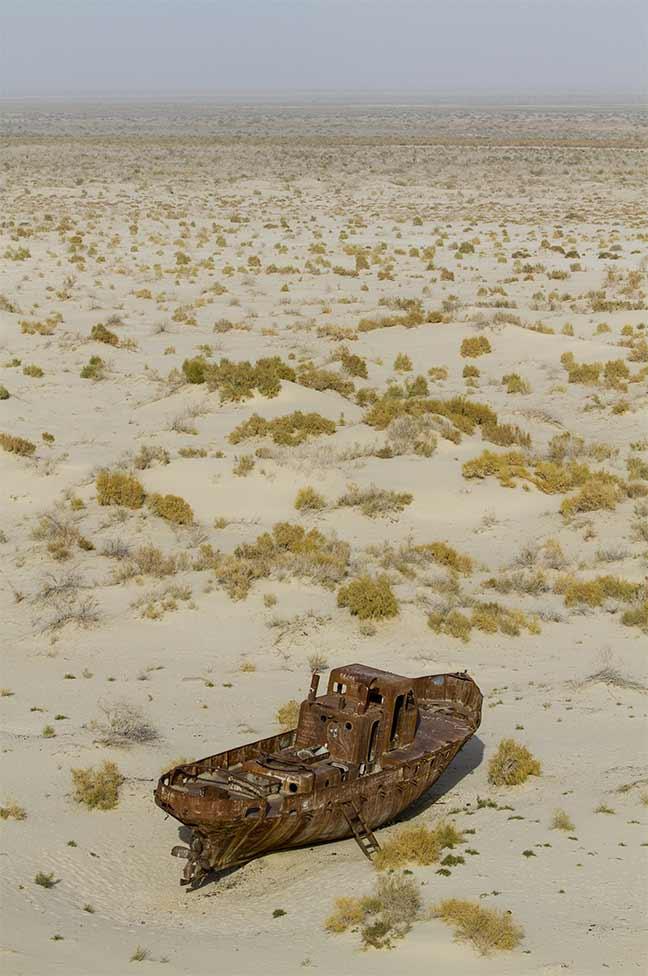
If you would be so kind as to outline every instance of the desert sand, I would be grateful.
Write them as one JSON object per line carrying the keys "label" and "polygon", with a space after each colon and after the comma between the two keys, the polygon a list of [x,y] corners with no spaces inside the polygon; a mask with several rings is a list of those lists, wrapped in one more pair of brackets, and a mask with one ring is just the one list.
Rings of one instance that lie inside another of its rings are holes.
{"label": "desert sand", "polygon": [[[646,675],[648,510],[646,161],[637,112],[473,111],[354,113],[229,108],[211,131],[206,112],[163,131],[153,110],[89,112],[7,107],[3,142],[0,331],[0,523],[2,643],[2,971],[7,974],[225,973],[418,974],[628,974],[642,971],[646,952]],[[324,928],[337,896],[368,894],[377,872],[351,841],[266,856],[190,893],[178,884],[182,863],[169,855],[180,827],[152,803],[158,776],[182,757],[197,758],[278,731],[277,709],[307,693],[311,670],[356,661],[409,675],[468,669],[485,694],[482,728],[406,821],[434,825],[442,817],[471,832],[464,845],[477,852],[449,871],[410,864],[427,908],[444,897],[466,898],[511,914],[525,935],[516,949],[484,957],[437,918],[418,920],[392,950],[362,949],[357,932],[333,935]],[[340,587],[357,578],[387,576],[399,613],[361,620],[336,600]],[[524,744],[541,763],[542,773],[515,787],[489,784],[487,763],[505,737]],[[108,761],[124,776],[114,809],[91,809],[76,800],[72,772]],[[276,553],[261,565],[240,549],[285,522],[318,533],[318,552]],[[217,365],[279,356],[287,377],[262,390]],[[135,478],[145,494],[134,507],[97,495],[102,470]],[[298,410],[332,422],[283,439],[278,426],[237,429],[254,415],[271,422]],[[121,739],[105,726],[117,705],[137,720]],[[497,416],[466,423],[464,404],[482,404]],[[555,810],[565,811],[572,830],[552,827]],[[441,558],[431,543],[445,543],[459,559]],[[52,888],[34,883],[39,872],[52,876]],[[294,506],[304,487],[311,506]]]}

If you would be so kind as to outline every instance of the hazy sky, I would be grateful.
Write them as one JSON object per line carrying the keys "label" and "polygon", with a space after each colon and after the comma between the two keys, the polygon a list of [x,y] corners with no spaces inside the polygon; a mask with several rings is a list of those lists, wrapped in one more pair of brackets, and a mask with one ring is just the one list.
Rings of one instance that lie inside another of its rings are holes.
{"label": "hazy sky", "polygon": [[178,93],[253,90],[424,90],[439,93],[592,92],[613,94],[647,89],[648,0],[13,0],[5,0],[0,17],[2,36],[0,87],[1,95],[118,92]]}

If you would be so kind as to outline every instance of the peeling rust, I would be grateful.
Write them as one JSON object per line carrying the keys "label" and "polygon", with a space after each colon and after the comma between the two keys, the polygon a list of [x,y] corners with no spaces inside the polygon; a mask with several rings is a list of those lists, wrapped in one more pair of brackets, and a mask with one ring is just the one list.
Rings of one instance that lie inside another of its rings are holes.
{"label": "peeling rust", "polygon": [[154,796],[159,807],[192,830],[190,848],[173,847],[172,855],[187,859],[181,883],[196,885],[208,872],[232,867],[269,852],[353,836],[364,854],[370,859],[379,845],[372,831],[395,818],[433,784],[480,725],[482,693],[466,672],[408,678],[355,663],[332,670],[325,695],[317,696],[319,675],[313,675],[307,700],[302,701],[297,728],[171,769],[160,778]]}

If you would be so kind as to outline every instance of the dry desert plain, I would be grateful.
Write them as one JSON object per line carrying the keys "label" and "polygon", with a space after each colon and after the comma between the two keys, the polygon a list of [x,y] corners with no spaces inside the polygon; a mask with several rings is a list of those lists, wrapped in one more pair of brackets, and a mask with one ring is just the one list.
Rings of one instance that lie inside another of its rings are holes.
{"label": "dry desert plain", "polygon": [[[371,131],[262,137],[263,112],[251,137],[179,133],[86,131],[85,118],[66,136],[43,114],[33,132],[13,121],[3,141],[0,327],[0,604],[2,616],[1,959],[6,974],[228,973],[417,974],[622,974],[642,971],[645,953],[648,772],[645,765],[648,508],[648,285],[645,144],[624,115],[530,117],[493,114],[483,141],[475,114],[444,116],[438,139]],[[182,863],[168,856],[179,827],[152,804],[154,782],[169,766],[273,733],[307,691],[311,670],[357,661],[409,675],[468,669],[485,693],[482,728],[421,804],[377,836],[384,846],[403,829],[453,824],[461,840],[430,864],[404,863],[416,894],[408,925],[396,926],[392,949],[370,948],[361,921],[339,934],[325,928],[337,898],[369,895],[381,875],[351,841],[267,856],[191,892],[178,885]],[[506,951],[438,917],[440,900],[465,899],[524,930]],[[541,769],[517,786],[491,783],[489,765],[502,739],[514,739],[538,760]]]}

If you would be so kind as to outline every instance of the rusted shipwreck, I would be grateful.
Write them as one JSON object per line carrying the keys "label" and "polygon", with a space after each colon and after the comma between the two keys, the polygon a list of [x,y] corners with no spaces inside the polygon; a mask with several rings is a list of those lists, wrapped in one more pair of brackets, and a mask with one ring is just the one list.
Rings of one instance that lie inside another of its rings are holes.
{"label": "rusted shipwreck", "polygon": [[379,846],[372,830],[394,819],[431,786],[481,724],[482,693],[466,672],[408,678],[355,663],[332,670],[325,695],[317,696],[319,675],[313,674],[308,698],[301,704],[297,728],[171,769],[160,778],[154,795],[157,806],[191,829],[190,847],[175,846],[171,853],[187,860],[181,883],[196,885],[208,872],[236,866],[267,852],[353,837],[369,859]]}

